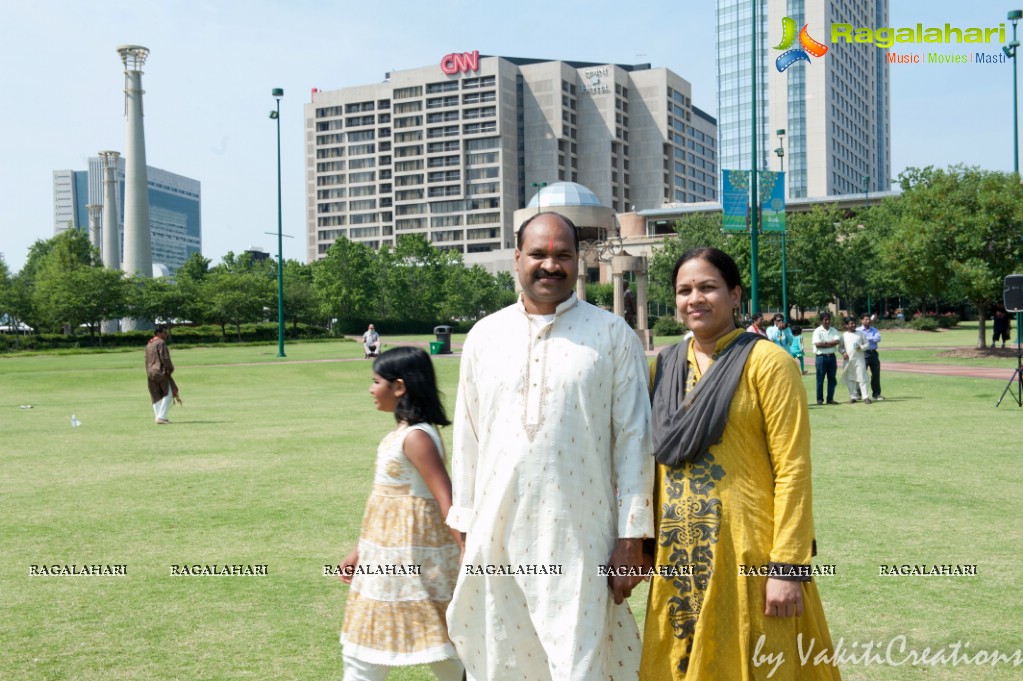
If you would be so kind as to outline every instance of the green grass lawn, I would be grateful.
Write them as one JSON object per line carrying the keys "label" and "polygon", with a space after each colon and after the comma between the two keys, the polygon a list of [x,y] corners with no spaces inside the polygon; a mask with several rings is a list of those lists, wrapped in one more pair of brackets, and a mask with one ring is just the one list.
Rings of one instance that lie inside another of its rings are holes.
{"label": "green grass lawn", "polygon": [[[354,544],[371,482],[376,443],[393,425],[392,415],[375,412],[368,394],[370,366],[356,342],[288,344],[286,361],[276,358],[276,345],[171,349],[186,407],[172,409],[170,426],[154,426],[139,352],[0,357],[0,463],[0,590],[4,605],[0,628],[0,679],[134,680],[139,679],[341,679],[339,635],[346,590],[335,577],[323,577],[323,565],[336,564]],[[819,581],[834,638],[854,653],[874,640],[884,645],[904,635],[911,650],[969,642],[968,651],[1023,648],[1023,614],[1019,478],[1021,408],[993,405],[1003,386],[989,380],[888,374],[885,403],[812,408],[818,563],[836,565],[837,575]],[[1020,669],[942,665],[916,668],[858,664],[842,668],[845,679],[1016,679]],[[879,577],[880,564],[976,563],[977,577]],[[267,577],[171,576],[172,564],[267,564]],[[127,564],[127,576],[30,576],[32,564]],[[450,410],[457,382],[458,358],[435,357],[438,376]],[[433,678],[424,668],[395,672],[397,680]],[[645,614],[642,592],[632,598],[638,618]],[[71,413],[83,423],[72,430]],[[813,375],[805,383],[812,397]]]}

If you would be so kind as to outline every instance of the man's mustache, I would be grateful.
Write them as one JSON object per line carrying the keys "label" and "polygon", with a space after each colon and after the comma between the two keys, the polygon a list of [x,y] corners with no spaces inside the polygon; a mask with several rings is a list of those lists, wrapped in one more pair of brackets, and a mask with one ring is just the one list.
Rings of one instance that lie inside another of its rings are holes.
{"label": "man's mustache", "polygon": [[543,269],[539,269],[533,276],[533,279],[536,280],[543,278],[564,279],[566,275],[563,272],[549,271]]}

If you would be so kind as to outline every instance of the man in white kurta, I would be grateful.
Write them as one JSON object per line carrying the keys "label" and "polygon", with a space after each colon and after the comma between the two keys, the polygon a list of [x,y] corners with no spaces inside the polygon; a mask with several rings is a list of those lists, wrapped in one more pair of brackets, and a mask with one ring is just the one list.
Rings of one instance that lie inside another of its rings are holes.
{"label": "man in white kurta", "polygon": [[855,329],[856,320],[852,317],[845,317],[845,330],[842,335],[842,347],[844,362],[842,377],[846,383],[849,390],[851,403],[860,400],[868,404],[872,402],[867,391],[867,379],[865,353],[868,343],[864,333]]}
{"label": "man in white kurta", "polygon": [[[471,680],[585,681],[638,678],[640,644],[637,627],[627,603],[615,604],[606,570],[624,539],[653,536],[651,500],[653,472],[649,426],[648,368],[638,338],[623,319],[578,300],[565,281],[554,278],[549,286],[566,285],[567,298],[549,306],[551,314],[531,314],[535,301],[529,297],[542,285],[522,280],[549,271],[575,281],[575,263],[547,258],[536,275],[517,256],[517,267],[524,291],[518,303],[479,321],[465,341],[456,407],[452,469],[453,505],[447,523],[467,534],[463,565],[447,615],[449,632]],[[529,230],[517,253],[534,249],[534,263],[560,247],[548,228],[561,216],[545,213]]]}

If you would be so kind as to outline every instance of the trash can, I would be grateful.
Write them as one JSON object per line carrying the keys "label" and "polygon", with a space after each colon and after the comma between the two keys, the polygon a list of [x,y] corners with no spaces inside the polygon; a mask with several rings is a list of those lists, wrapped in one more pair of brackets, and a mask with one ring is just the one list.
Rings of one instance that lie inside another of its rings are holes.
{"label": "trash can", "polygon": [[[439,325],[434,328],[434,332],[436,336],[436,340],[441,344],[441,349],[436,354],[451,354],[451,327],[447,325]],[[431,341],[431,353],[433,344]]]}
{"label": "trash can", "polygon": [[443,351],[444,343],[437,341],[432,341],[429,343],[430,351],[430,355],[435,355],[439,354]]}

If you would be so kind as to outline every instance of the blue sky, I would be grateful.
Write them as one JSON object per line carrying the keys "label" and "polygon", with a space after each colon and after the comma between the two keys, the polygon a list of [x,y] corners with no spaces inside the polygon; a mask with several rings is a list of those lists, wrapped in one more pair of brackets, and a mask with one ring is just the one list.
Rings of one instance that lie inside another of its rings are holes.
{"label": "blue sky", "polygon": [[[281,112],[284,228],[284,257],[306,261],[303,108],[313,87],[326,90],[381,81],[385,72],[436,64],[445,53],[478,50],[483,54],[618,63],[646,63],[671,69],[693,83],[693,104],[716,115],[715,2],[670,3],[665,0],[508,2],[347,0],[199,0],[191,2],[144,0],[38,0],[6,3],[0,28],[0,88],[4,101],[0,114],[5,143],[0,168],[0,251],[13,272],[20,270],[32,242],[52,236],[52,170],[86,168],[86,159],[102,149],[124,150],[123,74],[116,46],[130,42],[151,49],[143,80],[148,164],[201,180],[203,196],[203,253],[216,262],[226,253],[258,245],[275,252],[276,212],[276,136],[268,112],[273,108],[272,87],[284,88]],[[1012,169],[1012,65],[891,65],[892,164],[895,175],[906,166],[968,164],[996,170]],[[997,26],[1022,0],[1008,4],[937,1],[926,3],[891,0],[891,26]],[[1000,51],[1000,45],[932,46],[942,52]],[[810,34],[828,43],[825,29]]]}

